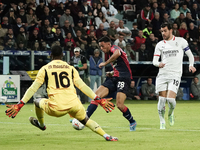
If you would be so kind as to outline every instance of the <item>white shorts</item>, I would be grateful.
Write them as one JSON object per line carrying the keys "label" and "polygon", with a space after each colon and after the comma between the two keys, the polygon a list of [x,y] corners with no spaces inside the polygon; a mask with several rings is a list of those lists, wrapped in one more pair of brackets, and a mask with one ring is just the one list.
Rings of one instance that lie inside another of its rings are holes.
{"label": "white shorts", "polygon": [[162,91],[165,91],[170,90],[176,93],[176,95],[180,84],[181,78],[181,77],[176,76],[172,77],[168,77],[163,75],[158,75],[156,78],[156,93],[158,93]]}

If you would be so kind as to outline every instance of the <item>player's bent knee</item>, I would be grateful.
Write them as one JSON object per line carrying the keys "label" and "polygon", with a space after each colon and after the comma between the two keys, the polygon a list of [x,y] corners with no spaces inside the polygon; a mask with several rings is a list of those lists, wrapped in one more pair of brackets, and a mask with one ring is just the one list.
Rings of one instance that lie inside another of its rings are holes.
{"label": "player's bent knee", "polygon": [[41,99],[42,98],[38,98],[34,100],[35,106],[39,108],[40,108],[39,103]]}

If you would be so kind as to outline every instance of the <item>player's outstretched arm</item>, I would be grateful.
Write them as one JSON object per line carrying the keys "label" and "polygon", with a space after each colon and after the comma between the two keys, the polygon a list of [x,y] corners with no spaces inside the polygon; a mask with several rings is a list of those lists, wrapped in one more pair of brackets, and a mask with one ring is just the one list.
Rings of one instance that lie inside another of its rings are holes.
{"label": "player's outstretched arm", "polygon": [[194,57],[190,49],[185,52],[189,59],[189,71],[193,73],[197,70],[196,69],[193,65],[194,65]]}
{"label": "player's outstretched arm", "polygon": [[109,99],[103,98],[101,98],[96,95],[91,89],[91,88],[86,85],[82,80],[81,77],[80,79],[75,81],[74,83],[77,88],[78,88],[85,94],[92,99],[93,99],[99,103],[103,108],[106,112],[112,112],[110,111],[114,110],[115,105],[111,102],[109,101],[113,98],[107,98]]}
{"label": "player's outstretched arm", "polygon": [[28,102],[33,95],[38,89],[41,85],[41,84],[35,81],[33,83],[26,92],[22,99],[22,100],[19,101],[18,104],[12,105],[7,105],[8,108],[5,112],[8,117],[10,117],[15,118],[15,117],[23,106],[24,106],[26,102]]}

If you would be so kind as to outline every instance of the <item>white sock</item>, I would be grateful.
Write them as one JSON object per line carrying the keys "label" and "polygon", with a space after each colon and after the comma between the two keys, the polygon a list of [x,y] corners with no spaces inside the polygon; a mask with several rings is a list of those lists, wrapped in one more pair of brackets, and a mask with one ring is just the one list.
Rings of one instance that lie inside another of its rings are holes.
{"label": "white sock", "polygon": [[38,123],[40,127],[44,127],[46,125],[44,124],[40,124],[39,120]]}
{"label": "white sock", "polygon": [[175,105],[176,107],[176,102],[175,98],[167,98],[168,105],[169,107],[168,116],[170,116],[174,113]]}
{"label": "white sock", "polygon": [[102,136],[105,138],[111,135],[105,134]]}
{"label": "white sock", "polygon": [[164,119],[165,112],[165,108],[166,98],[161,96],[159,96],[159,99],[157,107],[158,105],[158,112],[160,120],[160,123],[165,123],[165,117]]}

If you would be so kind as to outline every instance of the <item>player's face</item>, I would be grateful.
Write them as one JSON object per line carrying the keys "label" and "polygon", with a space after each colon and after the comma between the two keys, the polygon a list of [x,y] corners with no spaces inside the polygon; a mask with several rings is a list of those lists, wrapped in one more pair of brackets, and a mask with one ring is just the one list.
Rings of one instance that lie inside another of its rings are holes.
{"label": "player's face", "polygon": [[100,49],[105,53],[108,53],[110,51],[111,45],[109,42],[99,42]]}
{"label": "player's face", "polygon": [[167,27],[163,27],[165,28],[161,28],[161,33],[164,40],[169,40],[169,39],[172,35],[172,29],[169,30]]}

